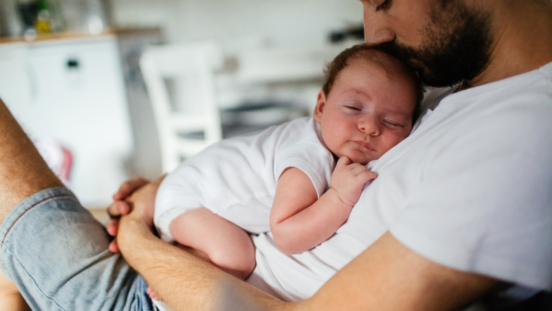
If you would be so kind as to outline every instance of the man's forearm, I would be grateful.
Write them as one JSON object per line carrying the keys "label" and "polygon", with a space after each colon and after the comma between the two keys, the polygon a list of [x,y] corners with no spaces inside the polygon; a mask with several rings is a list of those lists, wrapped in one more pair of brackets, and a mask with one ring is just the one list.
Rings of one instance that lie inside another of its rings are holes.
{"label": "man's forearm", "polygon": [[[159,297],[174,310],[280,310],[284,311],[301,310],[402,310],[407,311],[452,310],[471,301],[494,287],[497,282],[487,277],[454,270],[435,263],[413,252],[387,233],[336,274],[312,298],[296,303],[284,303],[244,282],[237,279],[187,252],[159,240],[151,233],[147,221],[132,214],[121,218],[120,231],[118,237],[120,249],[127,260],[145,279]],[[403,297],[397,300],[397,296]]]}
{"label": "man's forearm", "polygon": [[225,300],[231,295],[232,305],[231,310],[243,304],[243,310],[281,310],[285,308],[285,304],[269,295],[223,272],[217,268],[185,251],[161,241],[152,234],[145,223],[133,217],[122,217],[118,238],[119,247],[125,258],[133,268],[137,270],[154,290],[157,296],[174,310],[224,310]]}
{"label": "man's forearm", "polygon": [[0,310],[20,311],[24,311],[31,310],[29,306],[28,306],[16,287],[15,284],[9,281],[0,273]]}

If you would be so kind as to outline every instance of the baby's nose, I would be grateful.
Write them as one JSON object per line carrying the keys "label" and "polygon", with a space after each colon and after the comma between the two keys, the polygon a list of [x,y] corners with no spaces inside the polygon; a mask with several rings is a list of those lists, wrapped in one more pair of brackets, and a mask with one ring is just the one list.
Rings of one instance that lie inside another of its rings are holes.
{"label": "baby's nose", "polygon": [[380,129],[379,130],[379,125],[376,119],[367,117],[368,118],[363,118],[359,120],[358,126],[359,130],[366,134],[373,135],[379,135]]}

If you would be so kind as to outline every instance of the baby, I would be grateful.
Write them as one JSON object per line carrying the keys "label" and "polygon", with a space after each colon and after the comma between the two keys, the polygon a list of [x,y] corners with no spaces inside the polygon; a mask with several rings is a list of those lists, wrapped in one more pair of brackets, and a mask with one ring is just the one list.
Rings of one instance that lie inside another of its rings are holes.
{"label": "baby", "polygon": [[211,262],[223,270],[241,279],[248,278],[255,266],[255,249],[248,233],[271,232],[278,249],[287,254],[300,253],[315,247],[329,238],[345,223],[366,182],[375,178],[377,174],[367,169],[366,164],[377,159],[409,135],[422,94],[418,81],[414,73],[401,62],[375,48],[364,45],[358,45],[344,51],[331,62],[326,71],[327,79],[318,96],[313,118],[303,118],[270,128],[257,135],[223,140],[184,162],[163,181],[158,191],[155,210],[155,224],[162,239],[176,242],[196,249],[206,254]]}

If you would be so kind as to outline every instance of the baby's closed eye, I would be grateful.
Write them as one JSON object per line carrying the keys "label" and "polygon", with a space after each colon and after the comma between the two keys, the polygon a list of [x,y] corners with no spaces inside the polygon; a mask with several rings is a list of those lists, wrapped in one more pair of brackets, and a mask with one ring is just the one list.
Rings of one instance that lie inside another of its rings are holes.
{"label": "baby's closed eye", "polygon": [[393,120],[387,119],[383,119],[383,123],[388,126],[393,127],[403,127],[404,125],[400,122]]}

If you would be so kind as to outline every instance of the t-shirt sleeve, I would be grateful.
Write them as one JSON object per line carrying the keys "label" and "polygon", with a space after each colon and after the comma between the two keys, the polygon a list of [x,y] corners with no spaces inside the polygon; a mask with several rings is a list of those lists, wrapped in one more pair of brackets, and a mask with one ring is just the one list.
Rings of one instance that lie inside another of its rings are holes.
{"label": "t-shirt sleeve", "polygon": [[482,126],[484,120],[475,120],[477,131],[453,132],[447,133],[440,141],[447,141],[427,155],[419,183],[408,192],[403,214],[390,226],[390,231],[400,242],[428,259],[452,268],[477,273],[539,289],[552,289],[552,127],[550,120],[552,108],[541,105],[530,113],[521,109],[511,112],[504,116],[502,124],[490,123]]}
{"label": "t-shirt sleeve", "polygon": [[275,176],[277,181],[284,170],[290,167],[294,167],[299,169],[307,175],[313,184],[317,192],[318,198],[329,188],[329,184],[334,165],[334,160],[332,154],[326,149],[322,145],[318,145],[313,143],[300,143],[286,149],[279,153],[278,154],[275,159]]}

